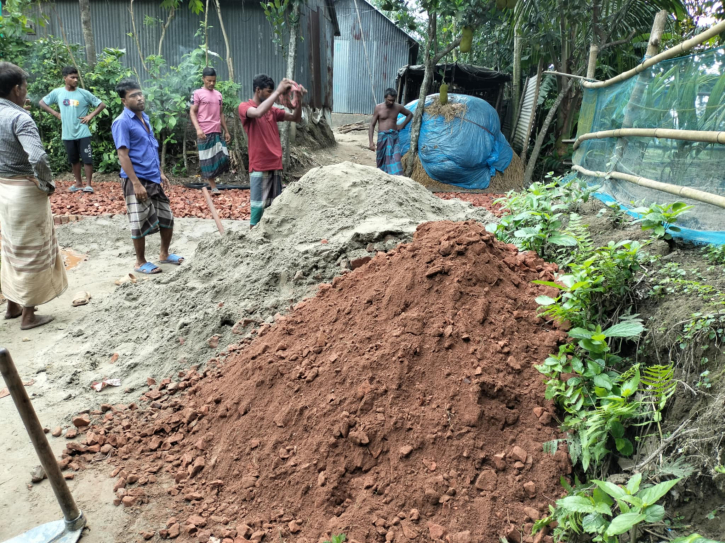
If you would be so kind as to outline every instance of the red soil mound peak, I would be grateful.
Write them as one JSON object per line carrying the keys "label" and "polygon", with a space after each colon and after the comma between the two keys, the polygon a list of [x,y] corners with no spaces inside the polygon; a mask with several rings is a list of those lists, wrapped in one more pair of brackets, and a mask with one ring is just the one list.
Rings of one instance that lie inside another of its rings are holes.
{"label": "red soil mound peak", "polygon": [[[546,513],[548,504],[562,493],[558,478],[571,470],[567,453],[545,454],[541,443],[558,438],[552,404],[545,400],[542,378],[535,368],[566,336],[548,328],[536,317],[535,297],[542,291],[530,280],[550,276],[553,268],[530,253],[517,254],[515,248],[498,242],[478,222],[421,224],[412,243],[375,256],[367,265],[336,279],[271,327],[264,326],[249,347],[228,356],[222,368],[200,379],[194,372],[186,375],[187,395],[181,401],[154,389],[152,409],[137,411],[106,424],[110,434],[118,434],[119,453],[125,474],[155,469],[178,504],[174,530],[182,540],[208,541],[211,536],[236,542],[263,538],[314,543],[331,534],[346,533],[348,541],[443,541],[498,543],[500,535],[512,542],[531,541],[531,522]],[[121,494],[136,490],[129,485]]]}

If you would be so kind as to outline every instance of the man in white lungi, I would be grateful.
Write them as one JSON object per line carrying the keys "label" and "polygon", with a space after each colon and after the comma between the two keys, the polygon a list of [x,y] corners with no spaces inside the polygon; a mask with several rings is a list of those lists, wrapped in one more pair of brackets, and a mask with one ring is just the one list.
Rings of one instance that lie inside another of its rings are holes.
{"label": "man in white lungi", "polygon": [[47,155],[43,147],[36,124],[24,107],[27,95],[27,75],[20,67],[8,62],[0,62],[0,241],[2,248],[0,271],[0,290],[7,300],[5,319],[21,318],[20,329],[25,330],[44,325],[52,321],[54,317],[37,315],[35,306],[49,302],[64,292],[68,284],[55,233],[49,197],[54,192],[55,187]]}

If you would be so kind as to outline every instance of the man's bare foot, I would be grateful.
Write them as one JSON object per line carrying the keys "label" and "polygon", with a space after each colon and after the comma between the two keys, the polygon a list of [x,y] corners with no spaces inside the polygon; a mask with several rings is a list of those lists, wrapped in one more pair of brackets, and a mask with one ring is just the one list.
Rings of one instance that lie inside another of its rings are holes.
{"label": "man's bare foot", "polygon": [[7,305],[6,312],[4,318],[8,320],[17,318],[21,316],[23,312],[23,308],[19,304],[12,302],[8,300]]}
{"label": "man's bare foot", "polygon": [[27,330],[39,327],[54,321],[54,316],[44,315],[37,315],[35,312],[35,308],[24,308],[20,329],[23,330]]}

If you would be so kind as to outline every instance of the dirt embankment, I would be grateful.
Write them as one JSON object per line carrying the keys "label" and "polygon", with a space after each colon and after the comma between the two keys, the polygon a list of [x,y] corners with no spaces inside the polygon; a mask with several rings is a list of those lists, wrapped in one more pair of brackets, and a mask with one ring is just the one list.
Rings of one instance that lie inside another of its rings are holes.
{"label": "dirt embankment", "polygon": [[160,484],[166,491],[175,517],[152,528],[163,536],[207,543],[213,537],[229,543],[282,537],[285,541],[314,542],[335,533],[345,533],[351,541],[475,541],[497,543],[502,535],[513,541],[531,541],[531,524],[562,491],[557,480],[572,469],[563,449],[552,456],[542,451],[542,443],[560,437],[540,375],[534,367],[566,337],[562,332],[548,329],[536,316],[535,298],[543,289],[530,283],[535,277],[551,278],[554,266],[498,242],[479,223],[427,223],[418,227],[413,243],[377,255],[367,264],[320,287],[317,296],[299,303],[289,315],[255,329],[254,337],[226,349],[202,375],[193,369],[150,386],[140,410],[109,409],[103,420],[93,422],[84,446],[70,445],[64,462],[83,463],[94,457],[99,444],[117,467],[117,502],[133,509],[144,504]]}

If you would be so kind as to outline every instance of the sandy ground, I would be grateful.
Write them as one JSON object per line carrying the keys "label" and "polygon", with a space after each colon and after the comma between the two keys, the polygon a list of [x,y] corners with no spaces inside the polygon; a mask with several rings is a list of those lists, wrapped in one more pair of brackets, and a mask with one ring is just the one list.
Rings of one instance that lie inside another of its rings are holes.
{"label": "sandy ground", "polygon": [[[133,271],[134,258],[125,216],[112,218],[87,218],[79,222],[58,227],[58,236],[62,248],[69,248],[88,257],[68,272],[69,288],[61,297],[41,307],[41,312],[54,315],[56,320],[49,325],[31,331],[19,331],[19,321],[0,320],[0,345],[8,348],[24,381],[34,379],[35,383],[27,388],[41,423],[51,429],[62,424],[67,416],[79,409],[97,407],[78,404],[71,389],[64,395],[58,395],[47,379],[44,367],[34,359],[36,354],[51,347],[64,330],[83,314],[93,312],[95,303],[117,288],[114,281]],[[62,517],[47,479],[38,485],[30,485],[30,471],[39,463],[10,397],[0,398],[0,541],[4,541],[33,527]],[[127,523],[137,521],[112,505],[113,495],[113,481],[103,471],[91,469],[79,473],[69,484],[76,500],[88,518],[90,528],[83,537],[83,542],[133,541],[138,530],[130,528]],[[202,237],[217,234],[213,220],[191,219],[177,219],[172,251],[192,261],[197,244]],[[71,302],[78,291],[87,291],[94,297],[87,306],[72,307]],[[67,443],[64,438],[48,437],[54,451],[59,455]],[[150,239],[146,255],[150,258],[158,255],[158,235]],[[223,221],[226,229],[247,228],[248,222]],[[162,275],[173,274],[179,269],[175,266],[165,265]],[[98,404],[104,401],[104,391],[98,394]]]}
{"label": "sandy ground", "polygon": [[[125,216],[91,218],[58,227],[58,236],[62,248],[83,256],[80,262],[68,272],[69,288],[61,297],[41,307],[40,314],[53,314],[56,320],[48,326],[28,331],[20,331],[18,321],[0,321],[0,345],[9,348],[23,381],[34,380],[34,384],[27,388],[41,422],[46,427],[66,426],[69,416],[83,409],[93,409],[105,401],[118,402],[120,390],[99,393],[97,405],[88,405],[86,394],[79,394],[77,387],[88,383],[70,386],[64,391],[48,382],[45,363],[36,359],[37,354],[52,348],[57,339],[80,317],[94,311],[94,304],[117,288],[114,282],[132,271],[134,259]],[[30,472],[39,463],[10,397],[0,398],[0,541],[4,541],[38,525],[60,519],[62,515],[47,480],[35,485],[30,484]],[[112,505],[114,480],[99,468],[80,471],[68,484],[79,506],[87,516],[89,528],[84,532],[83,541],[89,543],[129,542],[139,539],[138,534],[143,529],[159,529],[149,524],[145,517],[164,518],[164,511],[152,511],[153,504],[144,507],[150,510],[131,515]],[[346,160],[375,167],[375,153],[367,148],[368,139],[366,130],[344,134],[336,133],[337,147],[314,152],[314,166],[335,164]],[[202,237],[217,232],[213,221],[201,219],[177,219],[172,251],[192,261],[197,244]],[[87,306],[72,307],[71,302],[78,291],[88,291],[93,297]],[[68,441],[63,438],[48,437],[53,449],[59,456]],[[158,236],[150,240],[147,256],[150,260],[158,254]],[[248,222],[223,221],[227,229],[247,228]],[[163,275],[172,274],[178,269],[174,266],[163,266]],[[138,394],[129,394],[121,398],[127,403],[135,400]]]}

